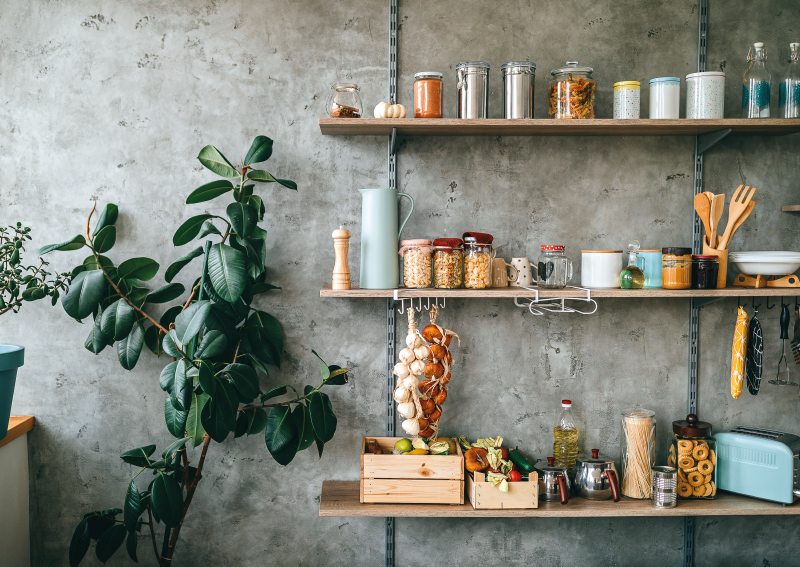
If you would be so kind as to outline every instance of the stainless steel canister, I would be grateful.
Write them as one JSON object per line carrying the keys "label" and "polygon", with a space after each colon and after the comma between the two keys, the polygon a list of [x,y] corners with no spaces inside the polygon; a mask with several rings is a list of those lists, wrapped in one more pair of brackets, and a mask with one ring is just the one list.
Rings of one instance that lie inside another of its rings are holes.
{"label": "stainless steel canister", "polygon": [[521,61],[517,62],[507,62],[501,66],[504,89],[504,105],[503,118],[510,119],[524,119],[533,118],[534,89],[536,64],[529,61]]}
{"label": "stainless steel canister", "polygon": [[488,118],[488,84],[490,64],[483,62],[461,62],[456,67],[458,83],[458,99],[457,118],[482,119]]}
{"label": "stainless steel canister", "polygon": [[654,508],[673,508],[677,506],[677,495],[678,473],[677,468],[666,466],[654,466],[652,469],[652,480],[651,503]]}

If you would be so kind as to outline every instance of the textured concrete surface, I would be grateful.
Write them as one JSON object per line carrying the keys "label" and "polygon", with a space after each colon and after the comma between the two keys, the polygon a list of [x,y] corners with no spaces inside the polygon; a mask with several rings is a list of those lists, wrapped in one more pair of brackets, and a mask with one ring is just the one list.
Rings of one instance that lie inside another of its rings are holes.
{"label": "textured concrete surface", "polygon": [[[0,222],[30,222],[36,236],[35,247],[79,233],[94,199],[120,205],[119,237],[112,258],[149,255],[165,266],[183,252],[172,249],[171,235],[182,220],[218,204],[183,206],[186,194],[213,177],[194,159],[202,145],[213,143],[233,160],[243,155],[254,135],[264,133],[277,141],[269,171],[298,181],[299,192],[265,188],[271,281],[284,288],[258,304],[279,317],[287,336],[284,368],[262,384],[305,383],[317,375],[310,349],[355,369],[353,383],[332,393],[340,427],[321,460],[306,452],[285,469],[272,462],[261,438],[232,440],[214,447],[175,556],[178,565],[380,565],[383,560],[383,520],[316,516],[322,479],[357,479],[359,439],[383,432],[385,301],[320,300],[319,287],[330,278],[333,257],[330,233],[340,223],[352,230],[351,270],[358,279],[360,188],[386,184],[385,139],[322,137],[316,123],[335,80],[356,82],[368,112],[386,93],[388,2],[196,0],[161,2],[5,0],[0,24]],[[561,242],[575,261],[583,248],[621,248],[633,237],[649,248],[690,244],[692,138],[414,138],[401,140],[397,183],[417,201],[403,237],[434,237],[481,229],[494,234],[504,257],[537,256],[540,244]],[[586,431],[584,444],[618,456],[620,411],[637,402],[657,411],[659,461],[665,461],[671,421],[686,416],[688,301],[601,300],[597,315],[533,317],[508,301],[449,301],[439,321],[463,337],[443,421],[445,431],[472,437],[500,434],[543,459],[551,453],[553,424],[562,398],[571,397]],[[124,450],[151,442],[168,444],[157,377],[164,362],[145,354],[133,372],[122,371],[110,350],[95,358],[82,347],[88,327],[75,324],[62,310],[40,303],[1,321],[0,341],[26,345],[13,411],[37,416],[38,426],[30,435],[32,557],[34,566],[64,566],[71,532],[84,511],[120,505],[133,470],[116,457]],[[500,64],[527,58],[538,63],[535,115],[545,116],[548,71],[574,58],[597,69],[599,118],[612,116],[612,83],[695,71],[697,6],[693,1],[400,1],[400,101],[410,105],[414,71],[445,72],[445,116],[455,116],[455,63],[476,58],[492,63],[490,115],[501,116]],[[402,519],[397,522],[397,564],[531,565],[626,564],[675,565],[682,561],[682,519],[522,521]],[[727,138],[706,157],[706,189],[729,193],[742,181],[759,188],[757,209],[737,235],[731,249],[797,249],[799,217],[779,211],[782,204],[797,203],[798,138]],[[797,392],[764,384],[760,395],[730,399],[728,375],[736,301],[725,300],[702,309],[699,414],[719,431],[743,423],[800,432]],[[741,75],[749,43],[766,41],[774,78],[779,75],[789,41],[797,41],[800,4],[786,0],[711,2],[709,68],[728,71],[726,114],[739,117]],[[786,565],[796,561],[798,519],[698,519],[696,565]],[[778,312],[760,307],[765,335],[765,379],[774,375],[779,354]],[[54,265],[65,269],[83,257],[79,253],[54,256]],[[650,96],[642,90],[642,113],[646,116]],[[109,565],[129,564],[122,552]],[[143,564],[153,564],[142,547]]]}

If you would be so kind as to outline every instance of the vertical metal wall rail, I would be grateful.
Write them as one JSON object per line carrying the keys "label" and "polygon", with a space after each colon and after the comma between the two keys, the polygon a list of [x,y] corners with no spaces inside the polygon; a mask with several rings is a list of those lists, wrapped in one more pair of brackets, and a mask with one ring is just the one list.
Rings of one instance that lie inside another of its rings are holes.
{"label": "vertical metal wall rail", "polygon": [[[395,359],[395,301],[390,297],[387,301],[387,346],[386,350],[387,360],[387,373],[385,402],[386,406],[386,435],[394,438],[396,420],[393,400],[394,380],[392,372]],[[398,0],[390,0],[389,59],[388,73],[389,77],[388,98],[390,104],[395,104],[397,95],[397,62],[398,18]],[[394,535],[395,519],[388,516],[385,520],[385,567],[394,567]],[[396,170],[395,133],[388,139],[388,188],[396,188]]]}
{"label": "vertical metal wall rail", "polygon": [[[690,310],[688,368],[689,374],[687,404],[687,413],[696,413],[697,408],[698,352],[699,330],[699,307],[691,299]],[[707,41],[708,37],[708,0],[699,0],[697,62],[697,72],[706,72]],[[701,146],[701,138],[697,137],[695,141],[695,147],[693,167],[693,190],[692,199],[697,194],[703,192],[703,152]],[[694,517],[685,517],[684,526],[684,567],[694,567]],[[692,213],[692,249],[694,254],[699,254],[702,250],[701,222],[699,216]]]}

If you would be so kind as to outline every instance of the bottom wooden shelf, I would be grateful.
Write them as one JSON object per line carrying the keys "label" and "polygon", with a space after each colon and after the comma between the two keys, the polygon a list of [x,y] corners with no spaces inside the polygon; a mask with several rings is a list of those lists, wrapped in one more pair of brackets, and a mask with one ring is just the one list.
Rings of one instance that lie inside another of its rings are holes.
{"label": "bottom wooden shelf", "polygon": [[673,509],[654,509],[648,501],[624,499],[617,503],[610,501],[593,501],[577,498],[571,499],[566,506],[556,502],[540,502],[539,508],[526,510],[475,510],[468,501],[463,505],[413,504],[361,504],[359,500],[359,481],[323,481],[320,503],[319,515],[326,517],[620,517],[653,516],[717,516],[800,515],[800,505],[785,506],[732,494],[720,494],[716,500],[683,500]]}
{"label": "bottom wooden shelf", "polygon": [[800,205],[787,205],[782,207],[782,211],[787,212],[800,212]]}

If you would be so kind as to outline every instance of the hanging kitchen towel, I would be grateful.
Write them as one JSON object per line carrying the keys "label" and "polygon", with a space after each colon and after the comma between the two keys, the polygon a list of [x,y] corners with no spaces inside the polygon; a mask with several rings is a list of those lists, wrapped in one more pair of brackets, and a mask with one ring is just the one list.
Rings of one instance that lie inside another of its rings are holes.
{"label": "hanging kitchen towel", "polygon": [[476,243],[481,244],[491,244],[493,241],[493,236],[487,233],[473,232],[466,232],[461,236],[465,241],[467,237],[472,237],[476,239]]}
{"label": "hanging kitchen towel", "polygon": [[743,307],[739,306],[732,349],[731,386],[731,394],[734,399],[738,399],[741,394],[744,375],[744,369],[745,357],[747,349],[748,329],[748,317]]}
{"label": "hanging kitchen towel", "polygon": [[759,390],[762,375],[763,361],[763,335],[761,326],[757,316],[759,311],[755,310],[753,317],[749,325],[749,336],[747,344],[747,352],[745,368],[746,378],[748,390],[752,395],[757,395]]}

